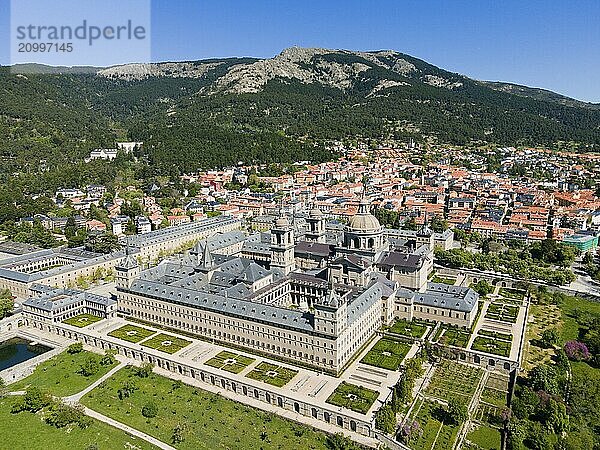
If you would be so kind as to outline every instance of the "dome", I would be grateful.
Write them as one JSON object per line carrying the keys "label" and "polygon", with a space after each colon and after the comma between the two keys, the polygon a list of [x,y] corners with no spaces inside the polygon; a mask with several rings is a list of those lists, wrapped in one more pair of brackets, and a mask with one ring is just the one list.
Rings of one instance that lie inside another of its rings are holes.
{"label": "dome", "polygon": [[358,232],[377,232],[381,231],[381,225],[377,218],[369,213],[369,202],[364,198],[360,201],[358,212],[350,218],[348,225],[348,230]]}
{"label": "dome", "polygon": [[275,226],[278,228],[285,228],[289,226],[290,224],[288,220],[285,216],[282,216],[275,221]]}
{"label": "dome", "polygon": [[309,217],[314,218],[318,218],[323,216],[323,214],[320,209],[315,208],[311,210],[309,214]]}

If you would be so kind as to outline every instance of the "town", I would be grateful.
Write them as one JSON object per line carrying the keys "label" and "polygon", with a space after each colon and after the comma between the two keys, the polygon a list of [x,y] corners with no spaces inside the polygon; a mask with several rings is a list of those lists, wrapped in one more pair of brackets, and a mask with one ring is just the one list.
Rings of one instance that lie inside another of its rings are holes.
{"label": "town", "polygon": [[[337,159],[326,163],[254,164],[155,179],[150,183],[121,173],[111,186],[92,184],[63,186],[45,204],[45,210],[4,225],[0,245],[0,290],[11,305],[0,322],[0,341],[26,346],[31,356],[0,366],[4,392],[25,391],[26,400],[39,385],[77,411],[80,406],[95,419],[119,421],[131,403],[151,422],[159,406],[149,398],[149,384],[182,382],[186,389],[218,394],[223,410],[238,402],[308,427],[294,433],[316,444],[323,432],[347,445],[394,448],[498,448],[507,441],[511,403],[524,404],[523,390],[551,392],[546,371],[550,360],[594,361],[600,356],[590,327],[579,319],[584,304],[599,310],[600,270],[597,251],[600,228],[599,156],[574,149],[463,147],[410,142],[383,146],[362,142],[329,144]],[[136,444],[172,448],[185,441],[194,447],[197,437],[190,423],[165,424],[160,433],[125,419],[121,422],[135,429]],[[93,361],[103,359],[76,383],[43,381],[42,371],[67,370],[71,360]],[[85,162],[134,158],[144,142],[123,142],[110,149],[93,150]],[[544,425],[559,435],[562,401],[551,399]],[[517,378],[529,372],[532,385],[517,386]],[[186,417],[186,404],[177,403],[172,413]],[[260,440],[278,439],[267,425]],[[555,384],[565,374],[554,369]]]}

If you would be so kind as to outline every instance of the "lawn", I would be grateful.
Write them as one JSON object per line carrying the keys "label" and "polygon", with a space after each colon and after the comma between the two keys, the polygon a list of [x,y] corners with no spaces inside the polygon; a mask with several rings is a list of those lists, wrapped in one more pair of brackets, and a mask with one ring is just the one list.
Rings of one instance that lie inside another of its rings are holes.
{"label": "lawn", "polygon": [[472,346],[471,344],[471,349],[474,350],[496,355],[504,357],[508,357],[510,353],[511,347],[511,343],[501,340],[491,338],[483,336],[477,336],[474,340]]}
{"label": "lawn", "polygon": [[446,450],[452,448],[456,438],[459,429],[459,425],[450,425],[441,421],[442,415],[442,406],[435,402],[420,400],[411,414],[411,418],[417,421],[421,425],[422,434],[408,442],[408,446],[413,450]]}
{"label": "lawn", "polygon": [[344,381],[339,385],[326,401],[328,403],[349,409],[362,414],[366,414],[378,397],[379,393],[375,391],[351,384]]}
{"label": "lawn", "polygon": [[447,325],[442,327],[445,331],[443,335],[439,339],[439,343],[445,345],[449,345],[458,347],[465,348],[469,340],[471,333],[469,330],[457,327]]}
{"label": "lawn", "polygon": [[503,340],[508,342],[512,342],[512,334],[497,332],[489,330],[480,329],[477,334],[484,336],[496,339]]}
{"label": "lawn", "polygon": [[141,345],[147,347],[155,349],[166,353],[173,354],[182,349],[193,342],[175,336],[161,333],[141,343]]}
{"label": "lawn", "polygon": [[279,387],[281,387],[288,383],[298,372],[298,371],[290,369],[280,366],[265,362],[262,362],[246,375],[246,377],[273,385]]}
{"label": "lawn", "polygon": [[480,448],[486,450],[501,450],[501,435],[500,431],[496,429],[486,425],[480,425],[474,430],[467,434],[466,438],[471,442],[475,444]]}
{"label": "lawn", "polygon": [[499,293],[501,296],[517,300],[523,300],[525,293],[522,291],[517,290],[509,288],[500,288]]}
{"label": "lawn", "polygon": [[507,392],[488,387],[486,386],[483,391],[481,395],[480,400],[498,407],[502,407],[506,406],[507,402]]}
{"label": "lawn", "polygon": [[63,324],[64,323],[80,328],[82,328],[97,322],[104,320],[102,318],[88,314],[81,314],[71,318],[63,320]]}
{"label": "lawn", "polygon": [[410,349],[411,345],[391,339],[381,338],[370,350],[361,361],[362,363],[393,371],[398,370],[404,358]]}
{"label": "lawn", "polygon": [[[131,368],[124,368],[83,398],[82,402],[87,406],[103,414],[153,436],[164,442],[172,444],[173,430],[179,425],[183,432],[183,442],[173,445],[181,450],[210,449],[307,449],[326,450],[326,435],[310,428],[284,419],[277,415],[268,413],[185,384],[175,382],[152,372],[148,378],[138,378]],[[118,391],[126,382],[133,382],[137,388],[130,397],[119,400]],[[149,403],[154,403],[158,410],[156,417],[148,419],[142,416],[141,409]]]}
{"label": "lawn", "polygon": [[427,327],[424,323],[415,321],[416,320],[410,321],[405,320],[398,320],[387,330],[390,332],[413,338],[421,338],[426,331]]}
{"label": "lawn", "polygon": [[145,328],[134,325],[128,324],[108,333],[109,336],[117,338],[128,342],[135,343],[139,342],[151,336],[157,332]]}
{"label": "lawn", "polygon": [[135,449],[144,450],[157,449],[149,443],[96,420],[92,420],[92,424],[87,429],[82,429],[76,426],[72,427],[67,427],[60,429],[47,424],[41,419],[41,415],[28,412],[22,412],[18,414],[10,414],[11,407],[17,398],[13,397],[0,398],[0,434],[2,438],[2,448],[15,450],[36,449],[69,450],[73,449],[82,450],[93,448],[100,450],[131,450]]}
{"label": "lawn", "polygon": [[223,351],[203,364],[233,373],[239,373],[250,364],[255,361],[255,359],[234,353],[227,351]]}
{"label": "lawn", "polygon": [[510,323],[515,323],[519,312],[519,307],[511,305],[500,303],[492,302],[488,307],[485,317],[490,319],[497,320]]}
{"label": "lawn", "polygon": [[436,366],[435,371],[431,380],[425,391],[426,395],[447,401],[453,398],[465,404],[469,403],[478,385],[484,371],[478,368],[445,359],[442,359],[440,363]]}
{"label": "lawn", "polygon": [[90,357],[96,358],[100,360],[101,356],[91,352],[83,351],[79,353],[70,354],[66,351],[42,363],[37,366],[31,375],[9,386],[12,391],[24,390],[29,386],[35,386],[47,391],[56,396],[68,396],[81,391],[108,372],[111,368],[117,365],[107,366],[99,365],[99,371],[94,375],[87,377],[77,373],[86,360]]}
{"label": "lawn", "polygon": [[456,281],[455,279],[443,277],[438,275],[434,275],[430,281],[434,283],[440,283],[450,285],[454,285]]}
{"label": "lawn", "polygon": [[564,295],[559,306],[563,322],[561,330],[561,342],[565,342],[569,340],[574,340],[578,338],[579,325],[573,315],[575,309],[584,310],[594,315],[600,315],[600,302],[589,301],[578,297]]}

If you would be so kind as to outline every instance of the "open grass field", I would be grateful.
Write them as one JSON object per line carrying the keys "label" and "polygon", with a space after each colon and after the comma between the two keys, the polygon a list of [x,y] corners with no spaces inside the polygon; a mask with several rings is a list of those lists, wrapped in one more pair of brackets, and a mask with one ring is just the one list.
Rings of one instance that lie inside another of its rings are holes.
{"label": "open grass field", "polygon": [[224,370],[233,373],[239,373],[250,364],[255,361],[255,359],[227,351],[222,351],[214,357],[205,362],[206,365]]}
{"label": "open grass field", "polygon": [[0,422],[1,448],[15,450],[45,449],[54,450],[85,450],[89,448],[96,448],[100,450],[153,450],[157,448],[143,440],[131,436],[117,429],[98,421],[94,420],[88,428],[82,429],[77,426],[70,426],[60,429],[45,423],[42,419],[41,414],[33,414],[29,412],[22,412],[18,414],[10,414],[11,406],[19,397],[0,398]]}
{"label": "open grass field", "polygon": [[9,385],[9,389],[13,391],[25,390],[30,386],[34,386],[47,391],[56,396],[66,396],[74,394],[81,391],[108,372],[113,367],[118,363],[111,366],[104,366],[100,365],[98,372],[94,375],[87,377],[77,373],[88,358],[93,357],[99,360],[101,356],[90,352],[84,351],[74,354],[70,354],[66,351],[44,362],[37,366],[31,375],[13,384]]}
{"label": "open grass field", "polygon": [[108,335],[128,342],[135,343],[139,342],[155,334],[155,331],[150,330],[145,328],[130,324],[124,326],[112,331]]}
{"label": "open grass field", "polygon": [[[103,414],[153,436],[182,450],[213,449],[305,449],[326,450],[326,435],[322,433],[279,417],[185,384],[178,383],[154,373],[147,378],[138,378],[131,368],[124,368],[83,398],[82,402],[87,406]],[[138,389],[130,396],[120,401],[117,391],[127,382],[134,382]],[[147,419],[141,413],[143,406],[149,403],[154,403],[158,409],[156,417]],[[183,443],[172,444],[173,431],[178,425],[182,430]],[[72,446],[73,449],[86,448]]]}
{"label": "open grass field", "polygon": [[147,347],[159,350],[166,353],[172,354],[182,349],[192,342],[175,336],[162,333],[160,333],[141,343],[141,345]]}
{"label": "open grass field", "polygon": [[508,357],[510,353],[511,347],[511,343],[506,341],[492,338],[484,336],[476,336],[471,346],[471,349],[474,350],[496,355],[504,357]]}
{"label": "open grass field", "polygon": [[444,423],[440,420],[442,416],[441,411],[441,405],[435,402],[419,400],[411,414],[411,418],[417,421],[420,425],[422,430],[422,434],[408,442],[408,446],[413,450],[446,450],[452,448],[457,436],[459,425],[452,425]]}
{"label": "open grass field", "polygon": [[328,403],[355,411],[365,415],[379,396],[378,392],[348,383],[344,381],[339,385],[326,401]]}
{"label": "open grass field", "polygon": [[447,325],[439,328],[444,330],[443,334],[439,338],[439,343],[445,345],[449,345],[464,348],[467,346],[471,333],[469,330],[464,329],[457,327]]}
{"label": "open grass field", "polygon": [[361,361],[362,363],[393,371],[397,370],[411,347],[411,345],[391,339],[381,338],[370,350]]}
{"label": "open grass field", "polygon": [[425,391],[426,395],[447,401],[453,398],[467,405],[474,394],[483,374],[483,370],[481,369],[445,359],[442,359],[440,363],[436,366],[435,371],[430,382]]}
{"label": "open grass field", "polygon": [[501,450],[501,434],[498,429],[485,425],[479,425],[476,429],[468,433],[466,437],[471,443],[475,444],[479,448],[485,450]]}
{"label": "open grass field", "polygon": [[396,320],[396,322],[390,327],[388,331],[394,333],[409,337],[416,338],[421,338],[427,330],[427,325],[421,322],[415,321],[400,320]]}
{"label": "open grass field", "polygon": [[265,362],[262,362],[246,375],[246,377],[273,385],[279,387],[281,387],[288,383],[298,372],[297,371],[280,366]]}
{"label": "open grass field", "polygon": [[63,320],[63,324],[64,323],[80,328],[82,328],[97,322],[104,320],[102,318],[88,314],[82,314]]}

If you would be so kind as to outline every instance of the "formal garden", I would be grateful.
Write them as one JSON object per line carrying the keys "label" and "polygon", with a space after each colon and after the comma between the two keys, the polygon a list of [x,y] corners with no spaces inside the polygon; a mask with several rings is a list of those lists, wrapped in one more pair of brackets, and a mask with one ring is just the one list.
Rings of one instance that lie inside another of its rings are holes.
{"label": "formal garden", "polygon": [[245,376],[249,378],[267,383],[277,387],[282,387],[292,380],[293,377],[297,375],[298,371],[277,365],[265,362],[262,362]]}
{"label": "formal garden", "polygon": [[80,344],[73,344],[69,349],[38,365],[31,375],[9,386],[9,390],[16,391],[25,390],[31,386],[42,389],[55,396],[68,396],[79,392],[100,378],[118,364],[115,358],[109,354],[104,356],[82,350]]}
{"label": "formal garden", "polygon": [[435,274],[430,280],[431,282],[436,283],[440,283],[450,285],[454,285],[457,279],[445,277]]}
{"label": "formal garden", "polygon": [[424,391],[426,395],[446,401],[454,399],[464,404],[468,404],[471,400],[474,394],[483,374],[483,370],[479,368],[470,366],[446,359],[442,359],[440,363],[436,365],[434,373],[429,384]]}
{"label": "formal garden", "polygon": [[521,301],[524,299],[525,293],[524,291],[510,288],[500,288],[499,290],[499,294],[503,297]]}
{"label": "formal garden", "polygon": [[163,333],[159,333],[161,334],[156,335],[141,343],[141,345],[147,347],[161,351],[166,353],[173,354],[187,346],[193,342],[174,336]]}
{"label": "formal garden", "polygon": [[[323,433],[288,420],[274,414],[262,411],[203,390],[159,375],[151,371],[141,371],[133,367],[125,367],[82,398],[82,403],[94,410],[152,436],[181,450],[214,449],[224,448],[287,449],[305,449],[326,450],[328,437]],[[74,446],[70,448],[86,448]]]}
{"label": "formal garden", "polygon": [[255,359],[227,351],[223,351],[218,354],[203,364],[233,373],[239,373],[250,364],[255,361]]}
{"label": "formal garden", "polygon": [[122,340],[133,343],[139,342],[151,336],[157,332],[142,327],[130,324],[126,325],[121,327],[108,333],[108,336],[115,337]]}
{"label": "formal garden", "polygon": [[471,335],[471,331],[457,326],[447,325],[441,325],[436,331],[436,333],[433,338],[434,342],[436,341],[443,345],[447,345],[464,348],[467,346],[469,340]]}
{"label": "formal garden", "polygon": [[398,370],[404,358],[410,349],[412,345],[388,338],[382,338],[376,343],[362,359],[361,363],[393,371]]}
{"label": "formal garden", "polygon": [[386,330],[389,332],[413,338],[422,338],[425,333],[427,329],[427,323],[417,320],[407,321],[409,320],[399,319],[389,328]]}
{"label": "formal garden", "polygon": [[348,383],[344,381],[339,385],[326,401],[328,403],[349,409],[362,414],[366,414],[377,399],[379,395],[379,392],[355,385]]}
{"label": "formal garden", "polygon": [[518,306],[504,304],[504,303],[493,302],[488,305],[488,308],[485,317],[488,319],[496,320],[504,322],[512,323],[516,322],[519,310]]}
{"label": "formal garden", "polygon": [[478,335],[475,338],[471,346],[472,350],[483,352],[496,355],[503,357],[507,357],[510,355],[511,347],[512,345],[510,341],[501,340],[501,339]]}
{"label": "formal garden", "polygon": [[102,318],[89,314],[81,314],[76,316],[63,320],[63,323],[77,327],[82,328],[97,322],[104,320]]}

